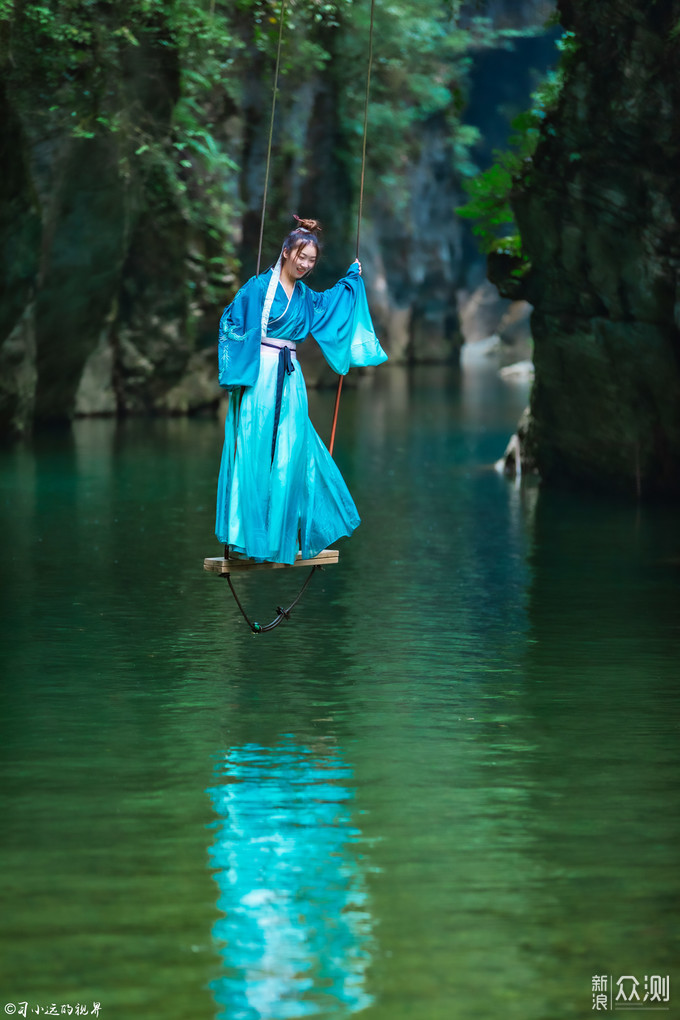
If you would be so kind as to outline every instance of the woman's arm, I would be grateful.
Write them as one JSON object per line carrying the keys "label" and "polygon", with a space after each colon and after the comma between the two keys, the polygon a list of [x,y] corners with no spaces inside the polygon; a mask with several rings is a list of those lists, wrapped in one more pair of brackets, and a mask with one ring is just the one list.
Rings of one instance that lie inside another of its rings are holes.
{"label": "woman's arm", "polygon": [[373,328],[361,273],[361,265],[358,259],[352,263],[344,277],[330,289],[322,292],[311,292],[314,311],[311,332],[321,347],[327,361],[336,372],[343,375],[352,367],[380,364],[387,359]]}

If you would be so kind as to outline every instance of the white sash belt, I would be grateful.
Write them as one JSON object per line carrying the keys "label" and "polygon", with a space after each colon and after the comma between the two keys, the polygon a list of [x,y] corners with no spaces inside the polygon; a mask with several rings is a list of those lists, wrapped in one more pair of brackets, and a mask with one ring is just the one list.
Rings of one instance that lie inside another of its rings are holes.
{"label": "white sash belt", "polygon": [[280,350],[284,348],[288,348],[292,357],[296,357],[296,349],[297,345],[295,341],[266,336],[261,340],[262,345]]}

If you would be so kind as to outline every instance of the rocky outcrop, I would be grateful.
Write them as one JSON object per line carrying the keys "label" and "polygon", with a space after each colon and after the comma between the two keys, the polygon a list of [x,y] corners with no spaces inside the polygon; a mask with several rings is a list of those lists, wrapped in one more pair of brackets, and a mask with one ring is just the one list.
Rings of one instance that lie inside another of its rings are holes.
{"label": "rocky outcrop", "polygon": [[27,166],[21,123],[8,97],[4,83],[0,80],[0,123],[4,126],[0,135],[0,177],[3,183],[4,199],[0,204],[0,242],[2,290],[0,305],[0,435],[19,434],[27,428],[33,417],[36,381],[35,296],[42,238],[42,227],[39,204]]}
{"label": "rocky outcrop", "polygon": [[[31,81],[18,75],[2,96],[2,177],[9,184],[10,199],[1,206],[0,246],[6,256],[5,291],[0,306],[0,433],[14,435],[29,431],[33,422],[67,419],[76,414],[106,414],[145,410],[181,376],[191,350],[184,339],[188,314],[185,283],[186,223],[145,159],[135,157],[141,128],[149,142],[166,137],[178,92],[178,68],[171,49],[143,41],[123,52],[120,79],[106,81],[102,90],[120,102],[122,129],[94,131],[79,137],[53,113],[45,109]],[[161,204],[163,215],[153,217]]]}
{"label": "rocky outcrop", "polygon": [[368,291],[379,331],[387,337],[392,360],[419,363],[457,361],[463,340],[460,329],[457,292],[462,264],[462,226],[454,211],[461,193],[453,151],[443,118],[434,115],[418,127],[416,155],[403,169],[403,189],[409,200],[403,207],[390,202],[390,190],[386,187],[373,197],[368,225],[374,242],[369,248]]}
{"label": "rocky outcrop", "polygon": [[[596,5],[583,0],[559,0],[561,24],[574,35],[559,103],[543,124],[538,149],[512,199],[530,269],[520,284],[506,275],[506,293],[527,298],[534,307],[532,322],[536,376],[531,402],[532,430],[538,467],[546,480],[567,479],[636,496],[680,496],[680,193],[676,182],[680,156],[680,81],[676,72],[680,49],[680,1],[652,5],[640,0],[604,0]],[[504,286],[498,264],[492,270]]]}

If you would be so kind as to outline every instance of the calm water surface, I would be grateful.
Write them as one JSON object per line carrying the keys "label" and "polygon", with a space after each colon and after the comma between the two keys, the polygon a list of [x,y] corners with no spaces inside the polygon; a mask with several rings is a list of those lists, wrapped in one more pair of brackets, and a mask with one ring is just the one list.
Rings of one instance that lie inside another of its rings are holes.
{"label": "calm water surface", "polygon": [[[362,1016],[369,1020],[559,1020],[593,1015],[593,975],[636,976],[671,976],[665,1017],[680,1016],[678,949],[680,743],[678,691],[680,537],[675,513],[515,487],[491,470],[527,399],[526,387],[502,383],[491,369],[464,374],[435,368],[412,375],[389,369],[344,398],[337,456],[364,520],[353,540],[341,543],[341,563],[316,578],[291,622],[269,635],[252,636],[235,609],[224,581],[202,572],[202,557],[220,553],[212,534],[221,427],[213,421],[88,421],[0,456],[2,560],[2,909],[0,1003],[28,1001],[29,1007],[101,1002],[101,1018],[273,1020]],[[254,617],[266,622],[299,581],[298,573],[240,579],[239,589]],[[312,414],[325,435],[333,394],[312,395]]]}

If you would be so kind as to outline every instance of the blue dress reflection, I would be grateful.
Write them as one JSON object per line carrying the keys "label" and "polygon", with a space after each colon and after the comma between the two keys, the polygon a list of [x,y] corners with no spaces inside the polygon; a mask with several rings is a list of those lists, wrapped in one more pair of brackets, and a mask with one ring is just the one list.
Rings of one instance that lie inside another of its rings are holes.
{"label": "blue dress reflection", "polygon": [[366,971],[370,961],[371,923],[357,842],[362,834],[352,823],[350,805],[353,794],[346,786],[352,774],[334,749],[315,750],[290,744],[278,749],[252,745],[230,750],[219,767],[224,773],[223,783],[208,790],[219,820],[211,857],[220,891],[218,905],[225,915],[213,928],[226,964],[226,974],[212,986],[217,1001],[225,1010],[219,1015],[230,1020],[287,1020],[319,1014],[345,1016],[369,1006],[372,1000],[365,990]]}

